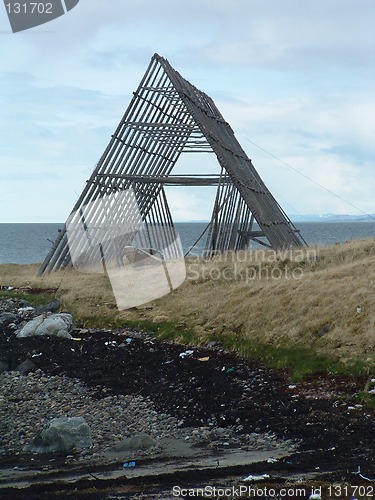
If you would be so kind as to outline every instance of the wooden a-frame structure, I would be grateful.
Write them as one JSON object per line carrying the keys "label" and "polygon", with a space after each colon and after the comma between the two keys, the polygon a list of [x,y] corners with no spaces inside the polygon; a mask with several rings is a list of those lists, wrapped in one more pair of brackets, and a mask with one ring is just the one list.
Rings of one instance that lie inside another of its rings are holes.
{"label": "wooden a-frame structure", "polygon": [[[134,192],[145,225],[151,227],[156,225],[174,227],[164,188],[165,185],[218,185],[210,223],[207,230],[206,253],[244,249],[251,239],[276,250],[305,246],[305,242],[291,221],[269,191],[239,143],[230,126],[224,119],[212,99],[181,76],[166,59],[155,53],[125,113],[72,211],[78,211],[101,197],[131,188]],[[214,152],[221,167],[221,176],[206,175],[196,176],[173,176],[172,171],[181,154],[187,152]],[[60,269],[71,264],[67,235],[65,226],[39,269],[39,275]],[[103,214],[98,213],[98,219],[103,218]]]}

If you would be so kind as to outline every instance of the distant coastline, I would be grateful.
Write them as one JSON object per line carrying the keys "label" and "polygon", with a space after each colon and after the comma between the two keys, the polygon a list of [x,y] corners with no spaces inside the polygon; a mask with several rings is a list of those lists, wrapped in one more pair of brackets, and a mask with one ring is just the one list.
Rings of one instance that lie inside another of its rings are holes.
{"label": "distant coastline", "polygon": [[[54,243],[64,223],[0,223],[0,264],[10,263],[19,264],[30,264],[43,261]],[[342,242],[375,238],[375,226],[372,218],[362,219],[352,216],[309,216],[307,220],[301,217],[292,219],[295,226],[302,234],[308,245],[326,246]],[[190,251],[190,255],[199,255],[203,252],[206,242],[208,221],[180,222],[175,221],[175,225],[181,239],[184,254]]]}
{"label": "distant coastline", "polygon": [[[346,222],[375,222],[375,214],[352,215],[348,214],[330,214],[315,214],[293,215],[288,215],[292,222]],[[211,221],[202,219],[204,220],[175,220],[174,223],[205,223],[207,224]]]}
{"label": "distant coastline", "polygon": [[[300,214],[288,215],[292,222],[364,222],[375,222],[375,214],[352,215],[348,214],[337,214],[330,213],[326,214]],[[59,225],[63,228],[64,222],[0,222],[0,224],[55,224]],[[211,221],[205,219],[197,220],[177,220],[177,219],[173,222],[180,224],[188,223],[189,224],[207,224]]]}
{"label": "distant coastline", "polygon": [[323,214],[319,215],[315,214],[310,214],[306,215],[290,215],[289,218],[294,222],[349,222],[375,222],[375,214],[352,215],[346,214]]}

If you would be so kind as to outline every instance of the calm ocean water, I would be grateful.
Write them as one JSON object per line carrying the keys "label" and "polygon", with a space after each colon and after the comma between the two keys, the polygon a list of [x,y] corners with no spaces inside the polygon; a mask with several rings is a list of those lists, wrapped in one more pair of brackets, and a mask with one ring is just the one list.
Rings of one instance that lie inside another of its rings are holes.
{"label": "calm ocean water", "polygon": [[[35,224],[24,223],[16,224],[2,224],[0,226],[0,263],[9,263],[24,264],[42,262],[50,249],[57,236],[62,224],[53,223]],[[342,242],[370,238],[375,238],[375,222],[303,222],[295,224],[309,245],[327,245]],[[185,252],[195,243],[206,227],[208,223],[176,223]],[[195,249],[194,254],[198,254],[204,249],[206,234]]]}

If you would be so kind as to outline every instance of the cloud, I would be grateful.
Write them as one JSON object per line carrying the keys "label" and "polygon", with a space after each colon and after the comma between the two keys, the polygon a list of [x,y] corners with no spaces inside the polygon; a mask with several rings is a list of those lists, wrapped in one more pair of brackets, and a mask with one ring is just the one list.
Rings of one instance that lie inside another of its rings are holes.
{"label": "cloud", "polygon": [[[335,66],[367,66],[372,54],[374,35],[371,27],[374,21],[374,10],[372,1],[361,1],[357,3],[336,0],[328,2],[320,0],[313,2],[290,1],[286,2],[266,1],[248,2],[246,7],[242,1],[232,3],[233,9],[227,12],[227,17],[221,19],[222,28],[207,49],[206,55],[216,63],[236,65],[253,65],[264,67],[284,68],[307,71]],[[240,6],[241,14],[240,16],[235,6]]]}
{"label": "cloud", "polygon": [[373,212],[374,208],[371,193],[374,187],[373,162],[375,147],[371,138],[374,124],[371,120],[373,113],[373,107],[370,95],[334,95],[286,98],[258,99],[242,96],[239,101],[224,101],[218,104],[225,117],[231,116],[231,123],[236,132],[237,137],[271,191],[290,212],[286,205],[292,206],[292,213],[304,213],[345,211],[351,213],[355,212],[354,206],[361,210]]}
{"label": "cloud", "polygon": [[166,191],[169,207],[175,221],[196,221],[209,220],[210,218],[214,203],[216,193],[215,188],[192,188],[188,190],[181,187],[167,187]]}
{"label": "cloud", "polygon": [[[373,172],[375,113],[373,98],[375,70],[373,57],[375,13],[372,0],[317,0],[313,2],[266,0],[193,0],[181,2],[141,0],[125,4],[123,0],[92,0],[80,3],[67,14],[39,28],[15,35],[3,32],[0,36],[2,63],[0,74],[0,181],[4,183],[3,196],[12,210],[9,220],[61,221],[65,219],[124,112],[154,52],[166,56],[177,70],[199,88],[211,95],[272,192],[301,213],[342,211],[344,203],[318,187],[253,144],[259,145],[293,167],[365,210],[373,212]],[[171,192],[174,216],[181,220],[209,218],[212,205],[201,189]],[[184,173],[218,171],[217,162],[197,155],[188,155],[177,164],[177,170]],[[0,29],[7,30],[7,17],[3,10]]]}

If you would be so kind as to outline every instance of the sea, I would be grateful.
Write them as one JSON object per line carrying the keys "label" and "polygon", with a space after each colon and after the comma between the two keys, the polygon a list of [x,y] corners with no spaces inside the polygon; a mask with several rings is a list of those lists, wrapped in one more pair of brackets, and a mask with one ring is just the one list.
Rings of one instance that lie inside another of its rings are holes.
{"label": "sea", "polygon": [[[26,264],[41,263],[49,252],[58,234],[59,229],[63,227],[63,223],[0,223],[0,264],[12,263],[17,264]],[[300,230],[300,233],[310,246],[321,245],[327,245],[364,239],[375,238],[375,220],[369,221],[341,221],[301,222],[295,223],[296,228]],[[204,248],[207,234],[206,230],[208,222],[182,222],[175,224],[180,236],[184,252],[185,254],[190,250],[192,255],[200,255]],[[193,249],[191,248],[203,233],[203,236]]]}

